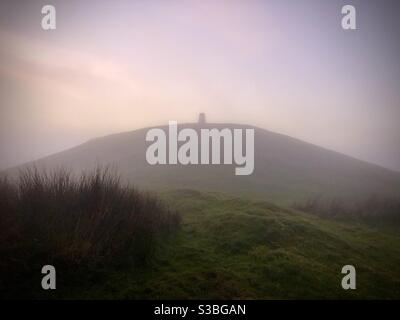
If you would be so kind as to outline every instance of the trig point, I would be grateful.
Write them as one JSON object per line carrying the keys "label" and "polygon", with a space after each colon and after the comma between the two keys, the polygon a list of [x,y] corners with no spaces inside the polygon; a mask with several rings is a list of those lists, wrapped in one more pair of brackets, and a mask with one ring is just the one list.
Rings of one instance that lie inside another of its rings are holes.
{"label": "trig point", "polygon": [[199,124],[201,125],[206,123],[205,113],[200,113],[199,116],[198,120],[198,124]]}

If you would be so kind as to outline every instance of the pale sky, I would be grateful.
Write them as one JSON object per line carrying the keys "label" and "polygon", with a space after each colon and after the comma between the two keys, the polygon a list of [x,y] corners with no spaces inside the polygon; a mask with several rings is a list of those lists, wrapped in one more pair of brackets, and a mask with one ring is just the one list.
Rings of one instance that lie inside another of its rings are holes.
{"label": "pale sky", "polygon": [[[63,1],[0,1],[0,170],[71,147],[94,137],[166,123],[170,120],[181,122],[195,122],[199,112],[205,112],[210,122],[229,122],[251,124],[276,132],[285,134],[377,164],[400,171],[400,31],[399,6],[396,1],[284,0],[263,1],[227,0],[94,1],[73,0]],[[357,31],[346,31],[341,28],[341,7],[346,4],[355,5],[357,12]],[[52,31],[41,30],[41,7],[46,4],[54,4],[57,14],[57,29]]]}

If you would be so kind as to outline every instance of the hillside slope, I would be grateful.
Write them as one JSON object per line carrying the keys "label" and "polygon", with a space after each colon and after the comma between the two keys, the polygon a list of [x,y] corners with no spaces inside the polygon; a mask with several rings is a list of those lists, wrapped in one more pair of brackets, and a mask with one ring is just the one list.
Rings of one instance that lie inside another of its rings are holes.
{"label": "hillside slope", "polygon": [[[281,202],[303,199],[318,194],[326,194],[332,197],[336,196],[353,198],[373,193],[388,196],[398,196],[400,192],[400,173],[361,161],[290,137],[254,127],[232,124],[206,124],[201,128],[255,128],[255,170],[251,176],[234,176],[234,166],[226,165],[200,165],[196,166],[168,165],[160,165],[152,166],[147,163],[145,157],[146,149],[149,144],[144,140],[148,129],[142,129],[95,139],[71,149],[53,155],[34,162],[38,167],[51,168],[67,167],[74,171],[90,169],[99,164],[115,166],[125,180],[143,188],[156,189],[164,189],[189,188],[193,189],[223,191],[231,194]],[[179,128],[189,127],[198,130],[199,124],[182,124]],[[7,170],[7,174],[14,175],[21,167]],[[166,132],[168,127],[162,127]]]}
{"label": "hillside slope", "polygon": [[[107,280],[76,288],[70,293],[70,297],[77,298],[183,299],[339,299],[387,299],[400,298],[400,237],[395,234],[387,233],[350,223],[343,224],[277,206],[267,202],[250,201],[215,193],[207,193],[190,190],[181,190],[163,193],[163,198],[183,214],[183,228],[177,234],[163,240],[163,246],[158,251],[152,264],[144,270],[119,270],[114,273],[107,272]],[[357,272],[357,290],[344,291],[341,287],[342,267],[348,264],[355,265]]]}

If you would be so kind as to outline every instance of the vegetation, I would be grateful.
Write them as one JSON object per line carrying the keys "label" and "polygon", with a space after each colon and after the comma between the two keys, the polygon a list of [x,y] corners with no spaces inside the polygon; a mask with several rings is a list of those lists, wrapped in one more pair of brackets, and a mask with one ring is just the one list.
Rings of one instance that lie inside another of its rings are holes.
{"label": "vegetation", "polygon": [[358,220],[374,224],[395,226],[396,228],[400,227],[400,199],[394,198],[387,198],[376,195],[372,195],[363,199],[359,199],[355,201],[346,200],[339,198],[328,199],[328,198],[321,196],[313,197],[303,202],[298,202],[294,203],[293,207],[299,210],[317,215],[321,217]]}
{"label": "vegetation", "polygon": [[[158,198],[121,185],[118,177],[108,169],[99,168],[88,174],[75,178],[68,172],[59,170],[50,174],[32,168],[22,172],[16,184],[3,179],[0,184],[0,275],[0,296],[9,297],[41,297],[45,292],[40,288],[41,270],[42,266],[48,264],[56,266],[59,285],[84,286],[86,275],[92,277],[100,270],[112,270],[121,266],[137,268],[147,264],[156,248],[157,238],[170,233],[180,225],[180,215],[170,211]],[[60,290],[61,297],[66,293]]]}
{"label": "vegetation", "polygon": [[[1,281],[0,295],[7,298],[138,299],[392,299],[400,299],[400,235],[397,230],[369,225],[358,219],[339,220],[278,206],[268,202],[235,198],[219,193],[188,190],[166,191],[157,197],[121,186],[118,179],[108,171],[99,170],[75,179],[63,170],[53,174],[44,174],[32,169],[23,173],[17,183],[3,181],[0,185],[0,266]],[[40,288],[41,268],[45,264],[53,264],[57,270],[57,290],[45,291]],[[357,290],[344,291],[341,287],[342,267],[349,264],[354,265],[357,271]],[[182,215],[170,211],[169,207],[173,208]]]}
{"label": "vegetation", "polygon": [[[201,190],[206,192],[213,191],[259,200],[266,200],[281,205],[290,206],[293,201],[303,201],[314,195],[320,194],[353,200],[371,194],[379,194],[386,197],[400,197],[400,173],[386,169],[286,136],[251,126],[225,123],[221,124],[207,123],[203,128],[228,129],[255,129],[255,172],[249,176],[235,176],[235,165],[148,165],[145,155],[149,144],[145,139],[148,128],[98,138],[68,150],[35,161],[35,165],[48,169],[63,167],[70,168],[76,172],[89,169],[99,161],[104,164],[111,164],[117,168],[124,181],[150,190],[159,191],[174,190],[183,188]],[[185,128],[199,130],[198,124],[179,124],[179,130]],[[11,176],[17,174],[21,166],[7,170],[4,174]],[[158,127],[167,133],[169,127]],[[179,146],[186,142],[180,142]]]}
{"label": "vegetation", "polygon": [[[222,194],[187,190],[165,192],[162,197],[182,213],[182,228],[163,243],[149,266],[140,273],[129,271],[110,273],[105,281],[72,293],[71,297],[87,298],[132,299],[237,299],[400,299],[400,234],[372,228],[356,222],[335,221],[294,210],[283,208],[267,202],[250,201],[231,197]],[[341,286],[341,268],[348,264],[355,265],[357,272],[357,290],[344,291]]]}

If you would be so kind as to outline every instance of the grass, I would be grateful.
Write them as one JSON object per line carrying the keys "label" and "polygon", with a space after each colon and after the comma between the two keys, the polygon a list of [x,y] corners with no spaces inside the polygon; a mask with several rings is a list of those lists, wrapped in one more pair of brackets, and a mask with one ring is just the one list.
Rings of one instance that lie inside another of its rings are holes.
{"label": "grass", "polygon": [[[119,177],[108,169],[98,168],[94,171],[76,178],[62,169],[51,173],[42,172],[32,168],[21,173],[16,184],[3,179],[0,183],[0,298],[35,298],[46,297],[49,292],[40,289],[41,267],[48,264],[56,266],[58,278],[58,285],[62,288],[79,288],[95,281],[99,281],[110,272],[122,268],[140,269],[148,264],[157,246],[159,237],[168,235],[178,228],[181,216],[171,210],[158,198],[120,184]],[[57,297],[65,297],[66,290],[56,290]]]}
{"label": "grass", "polygon": [[292,206],[297,209],[323,217],[334,219],[347,221],[351,220],[364,222],[373,226],[379,226],[382,228],[387,228],[398,229],[400,225],[400,202],[399,198],[386,198],[376,195],[370,195],[370,196],[351,201],[339,198],[330,199],[322,196],[317,196],[302,202],[295,202]]}
{"label": "grass", "polygon": [[[133,299],[400,299],[400,235],[397,228],[374,227],[358,220],[333,219],[279,206],[268,202],[236,198],[219,193],[181,190],[163,192],[156,197],[122,185],[113,173],[99,169],[94,172],[75,178],[63,171],[47,175],[34,170],[23,173],[17,185],[3,180],[0,186],[0,295],[4,298]],[[45,291],[40,288],[40,269],[45,264],[53,264],[57,270],[57,291]],[[342,267],[349,264],[354,265],[357,271],[357,290],[346,291],[341,288]]]}
{"label": "grass", "polygon": [[[184,190],[163,193],[162,197],[183,214],[182,229],[163,242],[149,266],[139,272],[128,271],[110,272],[103,282],[72,293],[70,297],[78,298],[161,299],[400,299],[400,236],[395,233],[389,233],[354,222],[344,223],[323,218],[290,209],[281,208],[270,203],[250,201],[229,197],[221,194]],[[342,267],[348,264],[355,265],[357,272],[357,290],[347,292],[341,288]]]}

